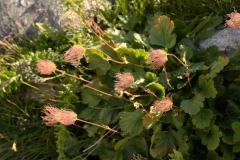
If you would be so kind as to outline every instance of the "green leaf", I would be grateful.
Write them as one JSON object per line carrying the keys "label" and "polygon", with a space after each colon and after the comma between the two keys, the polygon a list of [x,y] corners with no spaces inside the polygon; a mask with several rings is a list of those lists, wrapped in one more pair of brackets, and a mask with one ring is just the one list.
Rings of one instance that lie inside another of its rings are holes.
{"label": "green leaf", "polygon": [[123,145],[121,148],[121,152],[124,158],[124,159],[128,160],[132,159],[134,155],[140,155],[144,157],[147,156],[148,150],[148,146],[146,141],[144,137],[135,137],[129,140],[124,144]]}
{"label": "green leaf", "polygon": [[158,81],[158,77],[156,76],[157,75],[151,72],[146,72],[145,78],[146,76],[146,81],[150,83],[151,82],[157,82]]}
{"label": "green leaf", "polygon": [[121,148],[128,140],[133,138],[135,136],[131,136],[127,137],[123,139],[122,139],[115,144],[114,149],[115,150],[117,150]]}
{"label": "green leaf", "polygon": [[165,156],[170,153],[172,153],[175,148],[176,150],[176,146],[179,146],[181,144],[181,140],[178,134],[173,130],[168,130],[170,131],[159,131],[154,134],[151,139],[151,143],[150,152],[151,156],[157,159],[161,159],[160,158]]}
{"label": "green leaf", "polygon": [[202,129],[206,128],[210,126],[211,119],[213,118],[213,114],[212,110],[208,109],[202,109],[200,112],[192,117],[192,121],[195,126],[197,127],[195,128]]}
{"label": "green leaf", "polygon": [[205,76],[208,78],[213,78],[217,76],[217,72],[218,74],[222,69],[223,71],[223,68],[227,65],[229,61],[228,57],[225,57],[225,58],[221,56],[219,56],[218,59],[219,60],[214,62],[209,66],[211,67],[209,73]]}
{"label": "green leaf", "polygon": [[127,134],[134,135],[141,133],[143,129],[142,120],[142,118],[144,114],[142,110],[143,109],[138,109],[133,112],[127,112],[123,114],[120,121],[119,120],[120,127],[123,132]]}
{"label": "green leaf", "polygon": [[190,64],[192,64],[188,61],[192,58],[193,54],[193,52],[191,48],[181,44],[179,47],[181,51],[179,54],[180,54],[180,59],[185,63],[189,65]]}
{"label": "green leaf", "polygon": [[227,144],[232,145],[234,144],[233,140],[234,132],[231,130],[222,130],[222,141]]}
{"label": "green leaf", "polygon": [[233,152],[235,153],[239,153],[240,151],[240,143],[236,144],[233,148]]}
{"label": "green leaf", "polygon": [[195,29],[189,33],[190,38],[191,37],[202,29],[206,24],[210,22],[211,18],[211,15],[213,14],[209,15],[208,17],[204,17],[197,27],[195,27]]}
{"label": "green leaf", "polygon": [[105,31],[108,36],[112,36],[111,37],[114,41],[116,43],[126,43],[127,40],[128,42],[128,37],[127,37],[125,32],[122,30],[107,28],[109,29],[105,30]]}
{"label": "green leaf", "polygon": [[199,76],[198,81],[198,85],[195,89],[195,92],[199,94],[202,94],[204,97],[209,98],[215,98],[217,94],[217,91],[214,85],[214,81],[211,79],[207,80],[207,79],[204,75],[200,75],[202,76]]}
{"label": "green leaf", "polygon": [[143,45],[144,47],[151,48],[148,46],[150,46],[148,38],[143,34],[134,33],[133,35],[134,37],[134,41],[138,43]]}
{"label": "green leaf", "polygon": [[220,138],[222,135],[223,134],[219,131],[219,127],[215,125],[212,125],[212,126],[209,132],[206,136],[202,138],[202,144],[207,146],[207,147],[209,151],[213,151],[218,147],[220,142]]}
{"label": "green leaf", "polygon": [[231,126],[234,132],[233,141],[234,142],[240,142],[240,122],[236,121],[232,123]]}
{"label": "green leaf", "polygon": [[165,119],[166,117],[166,122],[168,123],[172,123],[172,125],[173,125],[178,129],[182,128],[183,124],[185,120],[185,114],[180,113],[178,114],[174,113],[171,109],[171,111],[168,111],[166,114]]}
{"label": "green leaf", "polygon": [[97,50],[92,49],[88,49],[85,54],[86,58],[86,59],[89,63],[89,67],[94,70],[96,70],[97,74],[102,75],[106,74],[106,72],[110,69],[110,65],[108,61],[104,56],[102,52]]}
{"label": "green leaf", "polygon": [[159,120],[158,121],[159,116],[155,117],[156,116],[151,116],[148,114],[146,114],[146,115],[142,117],[142,123],[145,129],[149,130],[151,128],[156,124]]}
{"label": "green leaf", "polygon": [[154,93],[156,96],[160,98],[165,96],[165,89],[162,85],[158,83],[155,83],[149,86],[150,91]]}
{"label": "green leaf", "polygon": [[235,160],[235,156],[232,150],[233,148],[234,147],[223,143],[222,142],[220,146],[222,153],[223,151],[223,156],[224,160]]}
{"label": "green leaf", "polygon": [[200,62],[198,63],[193,63],[190,65],[189,66],[189,71],[192,73],[194,73],[198,70],[202,70],[204,67],[204,62]]}
{"label": "green leaf", "polygon": [[180,39],[184,37],[186,37],[186,35],[190,32],[197,22],[198,21],[198,17],[196,17],[196,19],[195,17],[187,27],[185,23],[185,22],[182,21],[177,19],[177,20],[174,21],[175,26],[176,26],[174,30],[174,33],[176,33],[178,38]]}
{"label": "green leaf", "polygon": [[99,115],[99,111],[98,110],[94,108],[89,107],[87,108],[86,108],[83,110],[82,111],[80,114],[80,118],[82,119],[89,120],[98,119]]}
{"label": "green leaf", "polygon": [[123,57],[125,57],[128,62],[140,65],[142,65],[140,64],[144,65],[148,57],[148,51],[147,53],[144,49],[140,49],[126,48],[122,47],[118,49],[117,52]]}
{"label": "green leaf", "polygon": [[120,26],[122,29],[129,30],[133,30],[138,21],[138,17],[136,13],[132,12],[128,12],[127,14],[119,15],[118,17],[122,22]]}
{"label": "green leaf", "polygon": [[87,104],[91,106],[97,106],[100,102],[102,99],[100,96],[96,95],[96,93],[90,89],[84,88],[81,94],[82,96],[82,102],[85,104]]}
{"label": "green leaf", "polygon": [[150,32],[152,27],[157,19],[159,17],[163,14],[159,12],[155,12],[157,13],[154,13],[154,15],[149,17],[147,23],[145,30],[146,32]]}
{"label": "green leaf", "polygon": [[114,123],[115,118],[117,117],[120,111],[119,109],[107,108],[103,108],[100,113],[100,117],[99,117],[102,123],[105,124],[110,124]]}
{"label": "green leaf", "polygon": [[211,151],[209,152],[208,152],[207,156],[207,160],[224,160],[224,158],[220,157],[219,157],[218,153]]}
{"label": "green leaf", "polygon": [[209,22],[196,34],[196,38],[201,39],[203,39],[210,38],[215,32],[214,26],[215,27],[222,23],[222,18],[217,16],[215,17],[211,17]]}
{"label": "green leaf", "polygon": [[173,154],[168,154],[168,155],[171,159],[169,160],[184,160],[182,155],[181,152],[177,151],[174,149],[173,150]]}
{"label": "green leaf", "polygon": [[151,44],[161,46],[165,48],[171,48],[175,45],[176,41],[176,35],[172,33],[174,29],[174,25],[173,21],[171,21],[169,17],[162,15],[164,16],[160,16],[155,22],[152,28],[149,36],[150,42]]}
{"label": "green leaf", "polygon": [[201,110],[199,109],[204,107],[204,102],[203,104],[204,98],[202,95],[198,94],[197,93],[194,97],[188,100],[186,100],[182,101],[180,107],[186,112],[184,113],[189,113],[191,115],[195,115],[200,111]]}

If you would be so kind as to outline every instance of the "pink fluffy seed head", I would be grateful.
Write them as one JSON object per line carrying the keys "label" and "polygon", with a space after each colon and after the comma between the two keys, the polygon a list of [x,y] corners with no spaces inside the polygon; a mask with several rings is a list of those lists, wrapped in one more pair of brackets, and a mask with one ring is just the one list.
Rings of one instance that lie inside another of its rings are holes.
{"label": "pink fluffy seed head", "polygon": [[227,14],[227,16],[231,19],[227,20],[226,19],[226,24],[225,25],[235,29],[239,29],[240,27],[240,13],[238,13],[235,9],[234,12],[230,13],[232,14]]}
{"label": "pink fluffy seed head", "polygon": [[115,90],[119,91],[123,91],[123,90],[128,88],[131,87],[134,82],[134,78],[130,72],[125,72],[127,73],[117,73],[116,76],[115,76],[117,80],[115,82]]}
{"label": "pink fluffy seed head", "polygon": [[42,116],[42,118],[44,122],[47,126],[52,126],[56,124],[56,123],[60,123],[64,125],[70,125],[74,124],[77,119],[77,114],[71,110],[58,109],[58,108],[51,106],[45,106],[44,110],[43,108],[43,114],[44,112],[45,116]]}
{"label": "pink fluffy seed head", "polygon": [[164,50],[160,49],[156,49],[158,50],[153,50],[149,52],[149,56],[147,61],[146,64],[150,64],[153,70],[159,69],[160,68],[165,64],[168,59],[167,57],[167,53]]}
{"label": "pink fluffy seed head", "polygon": [[56,66],[55,63],[49,60],[39,60],[37,64],[37,71],[40,73],[45,75],[49,75],[56,70]]}
{"label": "pink fluffy seed head", "polygon": [[80,63],[81,58],[83,57],[85,53],[85,49],[80,45],[74,45],[69,49],[68,49],[64,55],[65,62],[69,62],[70,63],[74,66],[78,66]]}
{"label": "pink fluffy seed head", "polygon": [[164,98],[156,100],[150,110],[151,110],[150,113],[164,113],[168,111],[172,108],[173,103],[171,99],[172,98],[167,97],[165,98]]}

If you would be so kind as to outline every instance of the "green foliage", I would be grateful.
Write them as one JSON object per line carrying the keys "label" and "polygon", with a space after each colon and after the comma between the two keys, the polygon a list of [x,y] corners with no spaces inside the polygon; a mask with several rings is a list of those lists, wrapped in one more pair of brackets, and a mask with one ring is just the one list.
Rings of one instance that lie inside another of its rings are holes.
{"label": "green foliage", "polygon": [[213,151],[218,147],[220,142],[220,138],[222,135],[220,131],[219,132],[219,127],[214,125],[212,125],[211,128],[206,136],[202,138],[202,144],[207,146],[207,148],[209,151]]}
{"label": "green foliage", "polygon": [[150,32],[149,38],[150,42],[153,45],[157,45],[166,48],[171,48],[175,45],[176,41],[176,35],[174,34],[172,34],[172,32],[174,29],[174,23],[171,21],[169,17],[165,16],[160,16],[155,22]]}
{"label": "green foliage", "polygon": [[137,110],[133,112],[128,112],[123,114],[120,121],[119,120],[120,127],[123,132],[127,134],[133,135],[141,133],[143,129],[142,120],[143,114],[144,114],[142,110],[140,109]]}
{"label": "green foliage", "polygon": [[[80,8],[76,7],[73,2],[82,7],[81,0],[63,2],[79,14],[82,29],[70,29],[65,32],[55,31],[45,24],[36,23],[42,34],[31,40],[27,39],[19,40],[19,44],[7,44],[10,49],[6,49],[6,57],[1,56],[0,67],[0,107],[1,115],[0,128],[1,146],[0,157],[4,159],[65,159],[83,159],[126,160],[138,157],[149,159],[170,159],[174,160],[189,159],[234,159],[239,156],[240,148],[240,135],[239,102],[240,96],[239,73],[239,49],[226,55],[213,46],[205,50],[198,51],[199,40],[212,36],[217,26],[222,23],[222,19],[219,15],[225,13],[234,2],[215,2],[220,5],[216,7],[211,15],[209,9],[215,4],[197,1],[174,1],[170,0],[161,2],[142,0],[117,0],[115,5],[103,5],[105,10],[98,10],[97,23]],[[42,110],[44,105],[52,105],[60,108],[73,110],[79,118],[74,125],[67,127],[59,123],[53,127],[42,124]],[[85,50],[84,55],[77,67],[66,63],[63,55],[68,48],[75,44],[81,45]],[[159,69],[154,70],[150,69],[149,50],[162,49],[168,53],[166,63]],[[57,69],[51,75],[44,75],[37,72],[37,64],[40,59],[49,60],[55,63]],[[115,77],[119,73],[131,73],[130,77]],[[180,14],[180,10],[187,12],[197,13],[199,17],[188,14]],[[12,151],[11,146],[16,143],[17,152]],[[115,87],[116,83],[123,86],[121,90]],[[14,45],[18,51],[13,55],[13,49]],[[201,7],[206,4],[210,5],[208,9]],[[185,10],[188,3],[192,8]],[[18,52],[22,56],[16,56]],[[175,14],[171,9],[175,9]]]}

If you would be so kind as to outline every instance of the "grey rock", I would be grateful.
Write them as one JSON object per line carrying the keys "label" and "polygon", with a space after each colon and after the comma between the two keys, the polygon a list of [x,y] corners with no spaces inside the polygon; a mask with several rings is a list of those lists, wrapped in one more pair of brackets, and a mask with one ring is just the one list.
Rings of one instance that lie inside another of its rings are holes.
{"label": "grey rock", "polygon": [[20,34],[27,33],[27,35],[31,36],[35,34],[36,34],[36,28],[33,24],[37,22],[48,24],[52,26],[57,29],[61,29],[57,22],[59,18],[64,11],[61,0],[1,0],[0,3],[0,37],[2,37],[6,36],[10,33],[12,32],[16,34]]}
{"label": "grey rock", "polygon": [[[0,0],[0,39],[12,33],[17,34],[26,34],[31,37],[37,34],[37,29],[36,25],[32,25],[37,22],[47,24],[58,30],[62,27],[58,24],[61,17],[67,9],[63,7],[62,0]],[[91,10],[95,10],[99,6],[101,6],[101,3],[105,0],[83,0],[86,9]],[[115,0],[106,0],[113,4]]]}
{"label": "grey rock", "polygon": [[200,49],[206,49],[210,47],[211,46],[217,46],[219,50],[220,51],[224,51],[228,52],[232,50],[234,50],[238,48],[240,44],[240,29],[227,28],[223,28],[225,29],[217,30],[212,37],[204,40],[200,42]]}

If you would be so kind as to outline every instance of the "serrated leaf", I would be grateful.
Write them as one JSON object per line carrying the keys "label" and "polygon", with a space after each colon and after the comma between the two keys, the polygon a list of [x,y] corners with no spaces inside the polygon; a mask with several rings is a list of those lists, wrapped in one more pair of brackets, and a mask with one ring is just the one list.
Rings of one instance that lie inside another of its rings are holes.
{"label": "serrated leaf", "polygon": [[138,21],[138,17],[136,13],[132,12],[128,12],[127,14],[119,15],[118,17],[122,22],[120,27],[127,30],[133,30]]}
{"label": "serrated leaf", "polygon": [[189,113],[191,115],[196,115],[200,110],[200,109],[204,107],[204,102],[203,104],[204,98],[202,95],[196,94],[194,97],[188,100],[186,100],[182,101],[180,107],[186,112],[184,113]]}
{"label": "serrated leaf", "polygon": [[195,89],[195,92],[199,94],[202,94],[204,97],[209,98],[215,98],[217,94],[217,91],[214,85],[214,81],[211,79],[207,80],[207,79],[204,75],[200,75],[202,76],[199,76],[198,81],[198,85]]}
{"label": "serrated leaf", "polygon": [[220,142],[220,138],[222,135],[223,134],[219,131],[219,127],[215,125],[212,125],[212,126],[208,134],[202,138],[202,144],[207,146],[207,147],[209,151],[213,151],[218,147]]}
{"label": "serrated leaf", "polygon": [[184,137],[181,144],[180,145],[178,149],[179,153],[180,151],[184,157],[188,157],[189,155],[189,144],[187,143],[189,140],[188,136],[184,136]]}
{"label": "serrated leaf", "polygon": [[168,111],[166,114],[165,119],[166,117],[166,123],[170,123],[176,127],[178,129],[182,128],[183,124],[185,120],[185,114],[176,114],[172,111]]}
{"label": "serrated leaf", "polygon": [[108,108],[103,108],[100,113],[100,117],[99,117],[103,125],[104,124],[110,124],[114,123],[114,120],[118,115],[120,111],[120,110]]}
{"label": "serrated leaf", "polygon": [[171,159],[169,160],[184,160],[184,159],[181,152],[177,151],[174,149],[173,150],[173,154],[168,154],[168,155]]}
{"label": "serrated leaf", "polygon": [[89,89],[85,88],[85,90],[84,88],[81,94],[82,96],[82,102],[85,104],[87,104],[91,106],[97,106],[102,99],[101,97],[95,94],[95,92]]}
{"label": "serrated leaf", "polygon": [[148,52],[147,52],[143,49],[139,49],[127,48],[121,47],[123,48],[120,48],[116,51],[123,57],[125,57],[128,62],[135,64],[142,65],[140,64],[144,65],[148,57]]}
{"label": "serrated leaf", "polygon": [[89,120],[98,119],[99,113],[99,111],[98,110],[94,108],[89,107],[83,110],[82,111],[80,114],[80,118],[82,119]]}
{"label": "serrated leaf", "polygon": [[153,127],[159,120],[157,119],[160,117],[155,117],[151,116],[148,114],[146,114],[146,115],[142,117],[142,123],[145,129],[147,129],[147,130]]}
{"label": "serrated leaf", "polygon": [[207,156],[207,160],[224,160],[224,158],[223,157],[219,157],[218,153],[210,151],[211,152],[208,152]]}
{"label": "serrated leaf", "polygon": [[234,132],[233,141],[234,142],[240,142],[240,122],[236,121],[232,123],[231,126]]}
{"label": "serrated leaf", "polygon": [[203,69],[204,66],[204,62],[200,62],[198,63],[193,63],[189,66],[189,70],[191,73],[195,73],[198,69],[199,70]]}
{"label": "serrated leaf", "polygon": [[239,153],[240,151],[240,143],[236,144],[233,148],[233,152],[235,153]]}
{"label": "serrated leaf", "polygon": [[144,112],[140,109],[138,109],[133,112],[128,112],[123,114],[120,121],[119,120],[120,127],[123,132],[127,134],[134,135],[141,133],[143,129],[142,120],[142,116],[143,118]]}
{"label": "serrated leaf", "polygon": [[126,142],[121,148],[121,152],[124,158],[124,159],[128,160],[132,159],[134,155],[140,155],[144,157],[147,156],[148,150],[148,146],[146,141],[144,137],[135,137],[131,139]]}
{"label": "serrated leaf", "polygon": [[202,129],[203,129],[210,126],[211,119],[213,118],[213,114],[212,110],[208,109],[202,109],[200,112],[192,117],[192,120],[193,124],[197,127],[195,128]]}
{"label": "serrated leaf", "polygon": [[86,129],[87,133],[88,131],[88,136],[90,137],[94,137],[95,134],[99,128],[99,127],[92,125],[86,124],[86,126],[85,124],[83,128]]}
{"label": "serrated leaf", "polygon": [[233,139],[234,132],[231,130],[223,130],[222,133],[222,141],[227,144],[232,145],[234,144]]}
{"label": "serrated leaf", "polygon": [[176,41],[176,35],[172,33],[175,27],[173,21],[171,21],[169,17],[162,15],[164,16],[160,16],[155,22],[152,28],[149,36],[150,42],[151,44],[161,46],[165,48],[171,48],[175,45]]}
{"label": "serrated leaf", "polygon": [[106,72],[110,69],[110,65],[107,59],[106,59],[101,51],[91,49],[87,49],[89,50],[86,50],[85,57],[86,55],[86,60],[88,61],[89,65],[90,68],[94,70],[96,70],[97,74],[102,75],[106,74]]}
{"label": "serrated leaf", "polygon": [[181,142],[181,140],[178,134],[173,130],[168,130],[170,131],[159,131],[154,134],[151,139],[151,143],[150,152],[151,156],[157,159],[161,159],[159,158],[166,156],[168,154],[173,152],[173,149],[176,149],[176,146],[179,146]]}
{"label": "serrated leaf", "polygon": [[223,151],[223,156],[224,160],[235,160],[235,156],[232,150],[234,148],[231,146],[223,143],[222,142],[220,146],[222,153]]}
{"label": "serrated leaf", "polygon": [[155,12],[157,13],[154,13],[154,15],[148,18],[147,24],[145,30],[146,32],[150,32],[152,27],[154,24],[157,18],[161,16],[163,14],[159,12]]}
{"label": "serrated leaf", "polygon": [[218,56],[218,61],[213,62],[210,67],[211,67],[209,73],[205,76],[208,78],[213,78],[217,76],[217,72],[218,74],[222,69],[223,71],[223,68],[227,65],[229,61],[228,57],[224,57],[220,56],[219,58]]}

